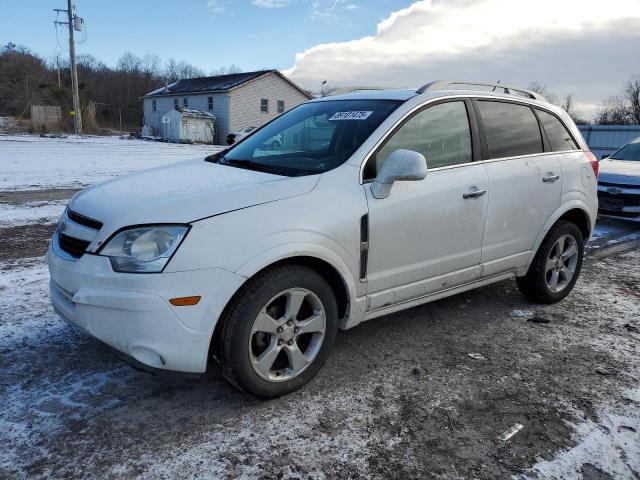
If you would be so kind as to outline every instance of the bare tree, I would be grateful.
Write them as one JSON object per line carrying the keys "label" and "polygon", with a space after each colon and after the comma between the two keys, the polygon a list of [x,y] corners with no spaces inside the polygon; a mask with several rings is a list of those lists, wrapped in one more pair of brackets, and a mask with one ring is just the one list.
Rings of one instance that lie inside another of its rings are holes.
{"label": "bare tree", "polygon": [[573,93],[567,94],[562,101],[559,98],[556,94],[550,91],[547,86],[536,81],[532,81],[527,88],[532,91],[541,95],[549,102],[564,109],[571,118],[576,124],[586,124],[590,122],[580,117],[578,113],[575,110],[573,97],[574,97]]}
{"label": "bare tree", "polygon": [[232,65],[225,67],[224,66],[214,70],[211,73],[212,76],[216,76],[241,73],[242,69],[238,66],[234,64],[230,64]]}
{"label": "bare tree", "polygon": [[620,94],[610,98],[601,106],[596,119],[596,123],[601,124],[616,124],[620,125],[629,124],[640,124],[640,75],[637,75],[626,81]]}

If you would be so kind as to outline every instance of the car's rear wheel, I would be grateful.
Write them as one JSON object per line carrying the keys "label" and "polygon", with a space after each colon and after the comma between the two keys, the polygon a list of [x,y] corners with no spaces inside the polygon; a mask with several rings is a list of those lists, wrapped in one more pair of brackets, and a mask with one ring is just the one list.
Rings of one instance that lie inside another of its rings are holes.
{"label": "car's rear wheel", "polygon": [[272,398],[287,394],[301,387],[314,377],[325,362],[334,342],[337,330],[337,303],[331,288],[321,275],[306,267],[295,265],[285,265],[267,271],[248,281],[221,318],[217,355],[220,361],[224,376],[234,385],[242,390],[259,397]]}
{"label": "car's rear wheel", "polygon": [[578,278],[582,266],[584,251],[584,241],[581,231],[575,224],[568,222],[559,222],[551,230],[541,245],[526,275],[517,279],[518,286],[523,294],[533,301],[543,303],[553,303],[562,299],[570,293]]}

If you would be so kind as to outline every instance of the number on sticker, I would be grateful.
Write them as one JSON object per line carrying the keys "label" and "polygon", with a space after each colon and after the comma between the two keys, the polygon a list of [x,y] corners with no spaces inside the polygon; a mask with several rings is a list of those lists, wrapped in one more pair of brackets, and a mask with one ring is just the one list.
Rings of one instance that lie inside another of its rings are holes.
{"label": "number on sticker", "polygon": [[346,112],[336,112],[328,121],[349,120],[365,120],[374,112],[370,111],[348,111]]}

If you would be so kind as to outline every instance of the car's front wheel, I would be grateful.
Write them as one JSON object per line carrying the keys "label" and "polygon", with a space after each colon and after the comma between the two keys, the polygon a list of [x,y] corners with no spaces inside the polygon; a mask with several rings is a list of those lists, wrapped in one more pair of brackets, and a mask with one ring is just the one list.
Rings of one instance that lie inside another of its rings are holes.
{"label": "car's front wheel", "polygon": [[297,265],[284,265],[267,271],[248,281],[223,314],[218,332],[217,354],[225,378],[242,390],[259,397],[272,398],[287,394],[301,387],[314,377],[326,361],[336,336],[338,311],[334,293],[324,278],[312,269]]}
{"label": "car's front wheel", "polygon": [[568,222],[559,222],[551,230],[539,248],[526,275],[517,279],[518,286],[522,293],[533,301],[543,303],[553,303],[562,299],[570,293],[578,278],[582,266],[584,251],[584,241],[581,231],[575,224]]}

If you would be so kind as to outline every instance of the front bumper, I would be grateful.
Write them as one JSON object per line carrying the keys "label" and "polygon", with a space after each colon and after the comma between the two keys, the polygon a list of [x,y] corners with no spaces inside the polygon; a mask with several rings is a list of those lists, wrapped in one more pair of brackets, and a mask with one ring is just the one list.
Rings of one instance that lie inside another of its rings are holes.
{"label": "front bumper", "polygon": [[[71,260],[58,254],[50,246],[47,256],[50,273],[50,293],[54,309],[63,319],[105,343],[149,367],[184,372],[202,373],[206,370],[210,341],[219,316],[231,297],[244,282],[245,278],[223,269],[209,269],[157,274],[138,274],[118,273],[113,271],[108,258],[85,253],[80,259]],[[171,298],[191,296],[196,295],[203,297],[197,305],[175,307],[168,302]]]}

